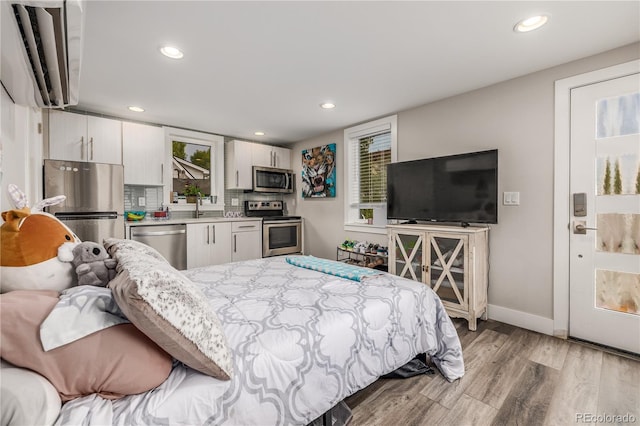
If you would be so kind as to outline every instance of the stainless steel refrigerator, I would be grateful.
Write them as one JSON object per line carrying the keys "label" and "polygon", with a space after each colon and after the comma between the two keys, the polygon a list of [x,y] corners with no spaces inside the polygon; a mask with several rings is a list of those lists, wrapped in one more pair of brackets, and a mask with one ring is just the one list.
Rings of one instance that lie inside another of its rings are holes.
{"label": "stainless steel refrigerator", "polygon": [[83,241],[91,241],[102,243],[103,239],[111,237],[124,238],[125,233],[124,218],[124,177],[122,165],[56,160],[44,160],[44,199],[58,195],[66,195],[66,200],[59,204],[47,208],[48,212],[54,215],[64,223]]}

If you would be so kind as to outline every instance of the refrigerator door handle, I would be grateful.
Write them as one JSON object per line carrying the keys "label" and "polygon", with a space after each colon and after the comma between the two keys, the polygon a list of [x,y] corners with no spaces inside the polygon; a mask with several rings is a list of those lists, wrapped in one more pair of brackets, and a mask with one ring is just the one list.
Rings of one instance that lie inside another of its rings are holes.
{"label": "refrigerator door handle", "polygon": [[118,219],[118,212],[97,212],[87,213],[65,212],[55,212],[54,216],[62,220],[75,220],[98,219]]}

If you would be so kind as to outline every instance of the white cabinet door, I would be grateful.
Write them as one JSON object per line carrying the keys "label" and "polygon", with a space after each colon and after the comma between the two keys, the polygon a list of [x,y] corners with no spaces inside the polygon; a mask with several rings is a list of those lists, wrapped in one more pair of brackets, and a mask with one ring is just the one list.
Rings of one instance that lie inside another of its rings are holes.
{"label": "white cabinet door", "polygon": [[122,164],[122,126],[121,121],[117,120],[52,110],[49,114],[49,159],[97,162],[101,163]]}
{"label": "white cabinet door", "polygon": [[274,167],[284,169],[291,169],[291,156],[292,150],[287,148],[277,147],[273,146],[275,147],[271,147],[273,154]]}
{"label": "white cabinet door", "polygon": [[187,269],[198,267],[217,264],[226,263],[231,261],[231,224],[227,222],[202,223],[187,224]]}
{"label": "white cabinet door", "polygon": [[262,257],[262,221],[239,221],[237,222],[232,222],[232,261],[236,261],[258,259]]}
{"label": "white cabinet door", "polygon": [[252,159],[254,166],[271,167],[285,169],[290,169],[291,165],[291,150],[286,148],[279,147],[261,144],[252,144]]}
{"label": "white cabinet door", "polygon": [[87,135],[88,139],[87,160],[85,161],[94,162],[116,164],[122,164],[122,122],[118,120],[104,118],[91,116],[87,116]]}
{"label": "white cabinet door", "polygon": [[82,161],[86,161],[87,133],[87,125],[86,116],[78,114],[72,114],[50,109],[49,114],[49,158],[57,160]]}
{"label": "white cabinet door", "polygon": [[165,143],[164,138],[164,129],[161,127],[129,122],[123,122],[123,148],[124,184],[147,185],[155,185],[159,186],[163,185],[164,147]]}
{"label": "white cabinet door", "polygon": [[208,230],[211,224],[199,223],[197,224],[187,224],[187,268],[189,269],[204,266],[209,264],[210,254],[210,236]]}
{"label": "white cabinet door", "polygon": [[272,147],[268,145],[253,143],[251,149],[252,147],[252,165],[262,167],[273,167],[273,153],[271,149]]}
{"label": "white cabinet door", "polygon": [[235,140],[225,143],[226,156],[225,169],[227,189],[252,189],[252,147],[253,143],[238,140]]}
{"label": "white cabinet door", "polygon": [[231,230],[231,223],[225,222],[211,223],[210,228],[211,236],[210,240],[211,242],[210,247],[211,251],[210,258],[210,264],[218,264],[227,263],[232,261],[231,244],[232,235]]}

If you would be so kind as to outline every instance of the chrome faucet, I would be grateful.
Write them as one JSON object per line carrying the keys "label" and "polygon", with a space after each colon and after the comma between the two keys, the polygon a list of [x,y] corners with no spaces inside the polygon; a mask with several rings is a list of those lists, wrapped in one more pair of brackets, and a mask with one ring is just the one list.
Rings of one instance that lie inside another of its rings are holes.
{"label": "chrome faucet", "polygon": [[195,217],[196,219],[205,214],[201,211],[200,210],[199,206],[202,206],[202,197],[200,193],[199,192],[196,196],[196,202]]}

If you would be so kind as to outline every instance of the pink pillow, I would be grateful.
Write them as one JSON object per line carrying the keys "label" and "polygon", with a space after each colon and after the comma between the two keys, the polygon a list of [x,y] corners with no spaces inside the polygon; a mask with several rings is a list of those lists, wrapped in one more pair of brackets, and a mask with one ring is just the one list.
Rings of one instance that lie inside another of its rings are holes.
{"label": "pink pillow", "polygon": [[0,295],[0,357],[15,365],[33,370],[47,378],[60,394],[62,400],[66,401],[94,393],[108,399],[116,399],[127,395],[145,392],[163,383],[171,371],[172,361],[171,357],[131,324],[121,324],[100,331],[50,351],[44,353],[39,336],[39,326],[58,302],[58,293],[50,290],[30,290],[28,291],[14,291]]}

